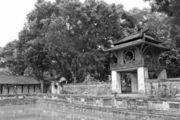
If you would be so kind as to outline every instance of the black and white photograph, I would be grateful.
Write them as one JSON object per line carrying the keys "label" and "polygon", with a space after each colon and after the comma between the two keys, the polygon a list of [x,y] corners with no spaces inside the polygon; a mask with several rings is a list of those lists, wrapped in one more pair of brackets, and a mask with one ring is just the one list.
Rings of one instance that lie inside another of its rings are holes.
{"label": "black and white photograph", "polygon": [[0,120],[180,120],[180,0],[2,0],[0,3],[0,100]]}

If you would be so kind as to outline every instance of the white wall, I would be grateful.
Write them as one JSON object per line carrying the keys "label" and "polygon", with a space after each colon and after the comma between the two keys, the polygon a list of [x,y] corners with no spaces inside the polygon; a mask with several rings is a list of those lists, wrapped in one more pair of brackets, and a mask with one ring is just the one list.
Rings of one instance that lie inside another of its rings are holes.
{"label": "white wall", "polygon": [[111,71],[112,81],[112,91],[117,93],[121,93],[121,80],[120,73],[119,73],[116,71]]}
{"label": "white wall", "polygon": [[17,94],[22,94],[22,86],[18,85],[16,86],[17,90]]}
{"label": "white wall", "polygon": [[6,85],[3,85],[3,94],[8,94],[8,89]]}
{"label": "white wall", "polygon": [[[51,93],[54,94],[60,94],[61,88],[57,83],[53,82],[51,84]],[[57,85],[57,88],[55,88],[55,85]]]}
{"label": "white wall", "polygon": [[145,79],[149,78],[148,77],[148,69],[144,67],[141,67],[137,69],[138,79],[138,93],[146,94],[145,93]]}
{"label": "white wall", "polygon": [[28,94],[28,85],[23,85],[23,94]]}
{"label": "white wall", "polygon": [[29,93],[34,93],[34,85],[29,85]]}

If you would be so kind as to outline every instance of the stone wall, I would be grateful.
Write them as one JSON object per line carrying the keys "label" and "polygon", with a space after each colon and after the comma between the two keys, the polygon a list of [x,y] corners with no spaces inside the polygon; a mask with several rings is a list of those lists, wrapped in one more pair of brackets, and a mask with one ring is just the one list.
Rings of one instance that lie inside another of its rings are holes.
{"label": "stone wall", "polygon": [[[180,98],[180,78],[169,78],[165,80],[163,79],[146,79],[145,84],[146,93],[145,93],[148,97],[163,98]],[[89,85],[68,85],[64,86],[65,93],[76,95],[81,95],[104,96],[110,96],[112,95],[111,84],[112,83],[107,83],[109,84],[105,84]]]}
{"label": "stone wall", "polygon": [[80,111],[80,112],[94,115],[98,115],[110,117],[110,116],[114,118],[116,115],[117,119],[121,119],[134,120],[134,119],[141,120],[179,120],[180,116],[180,100],[168,99],[157,99],[141,98],[115,97],[99,97],[78,95],[62,95],[42,94],[37,94],[39,95],[29,96],[24,96],[20,99],[18,95],[18,99],[13,98],[13,96],[7,96],[1,97],[0,104],[1,106],[6,105],[28,104],[36,104],[36,108],[37,107],[43,110],[56,111],[64,111],[73,112]]}
{"label": "stone wall", "polygon": [[11,95],[1,95],[0,98],[0,106],[18,105],[31,104],[35,104],[36,103],[36,99],[31,99],[35,97],[34,95],[33,95],[29,97],[29,95],[17,95],[19,96]]}
{"label": "stone wall", "polygon": [[147,79],[146,82],[146,94],[151,97],[167,98],[178,98],[180,93],[180,78],[170,78],[166,79],[165,80],[163,79],[159,80],[161,79],[157,79],[151,80],[153,79]]}
{"label": "stone wall", "polygon": [[126,119],[130,120],[132,120],[128,118],[142,120],[138,118],[143,116],[144,117],[148,119],[141,119],[144,120],[179,120],[180,116],[179,114],[180,112],[180,101],[176,100],[166,99],[159,99],[139,98],[133,98],[123,97],[125,98],[119,97],[104,97],[84,96],[65,95],[63,96],[55,95],[53,96],[49,95],[49,96],[40,94],[42,95],[37,96],[44,99],[38,99],[38,103],[41,107],[45,107],[45,109],[54,109],[56,110],[68,107],[74,110],[79,110],[83,112],[86,111],[90,111],[94,113],[98,113],[99,112],[104,113],[104,115],[109,114],[118,115],[119,119],[124,117],[121,116],[126,116]]}
{"label": "stone wall", "polygon": [[103,84],[87,85],[79,85],[81,84],[75,85],[68,85],[64,86],[64,91],[69,94],[82,95],[93,95],[97,96],[101,95],[99,96],[104,95],[111,95],[111,85],[110,83],[108,84]]}

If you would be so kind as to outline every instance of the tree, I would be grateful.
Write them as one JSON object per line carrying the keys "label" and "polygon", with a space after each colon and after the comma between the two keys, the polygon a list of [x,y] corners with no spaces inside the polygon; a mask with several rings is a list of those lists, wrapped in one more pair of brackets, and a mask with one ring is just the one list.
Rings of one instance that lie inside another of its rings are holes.
{"label": "tree", "polygon": [[148,28],[149,30],[147,34],[151,34],[151,36],[155,38],[157,40],[159,40],[163,42],[167,42],[169,39],[169,41],[171,40],[170,35],[168,22],[168,16],[162,13],[154,12],[152,12],[148,9],[146,9],[140,10],[136,8],[130,11],[129,12],[131,16],[135,18],[136,22],[135,24],[137,27],[136,29]]}
{"label": "tree", "polygon": [[180,46],[180,40],[179,42],[180,36],[180,21],[179,23],[180,19],[180,5],[179,7],[180,1],[178,0],[147,0],[145,1],[149,1],[151,2],[152,10],[155,11],[161,12],[167,14],[168,16],[168,21],[169,27],[168,25],[170,32],[170,37],[173,41],[176,48],[179,48]]}
{"label": "tree", "polygon": [[[17,49],[19,55],[23,56],[22,58],[27,68],[32,68],[34,73],[35,77],[43,83],[47,78],[51,80],[49,76],[57,76],[51,79],[57,80],[60,77],[66,77],[69,83],[72,82],[76,83],[83,82],[86,76],[89,75],[99,80],[104,81],[106,80],[109,73],[109,53],[104,53],[102,49],[105,47],[110,47],[111,41],[119,40],[125,36],[123,32],[124,28],[134,28],[132,27],[121,23],[121,20],[125,11],[123,9],[121,5],[110,5],[106,3],[101,1],[91,0],[86,0],[83,4],[77,0],[58,0],[54,3],[48,2],[42,0],[38,0],[35,5],[35,9],[27,15],[27,22],[22,30],[19,34],[19,38],[18,43],[15,49]],[[125,21],[129,21],[126,18]]]}
{"label": "tree", "polygon": [[179,62],[180,56],[179,56],[180,38],[180,5],[179,7],[180,1],[178,0],[147,0],[145,1],[150,1],[152,6],[152,11],[156,11],[167,14],[168,18],[168,23],[167,23],[169,28],[170,34],[169,36],[174,45],[174,48],[170,51],[163,54],[162,53],[161,59],[165,61],[166,65],[167,65],[169,70],[170,76],[177,77],[179,77],[179,71],[180,73],[179,65],[180,67],[178,60]]}
{"label": "tree", "polygon": [[28,66],[29,67],[33,68],[33,72],[36,78],[42,83],[41,86],[41,90],[43,93],[43,86],[45,78],[44,77],[44,71],[45,73],[48,69],[49,70],[51,63],[51,59],[49,58],[47,49],[45,47],[45,41],[46,37],[45,34],[48,29],[48,25],[50,22],[50,20],[52,13],[56,12],[56,8],[53,3],[52,5],[50,2],[46,2],[42,0],[39,0],[35,5],[35,9],[27,15],[27,17],[28,21],[23,29],[20,33],[19,36],[19,40],[18,49],[24,57],[24,60],[25,62]]}
{"label": "tree", "polygon": [[8,43],[3,49],[1,53],[1,58],[2,56],[4,63],[3,61],[4,67],[8,67],[9,68],[11,73],[15,75],[23,75],[23,73],[26,67],[26,65],[23,59],[23,56],[20,55],[18,49],[17,50],[18,41],[16,40],[13,41]]}
{"label": "tree", "polygon": [[70,1],[68,2],[59,2],[58,6],[59,6],[60,10],[64,14],[60,17],[55,17],[54,23],[50,24],[50,31],[46,34],[48,34],[48,41],[50,42],[49,47],[52,50],[57,62],[63,69],[69,71],[75,83],[83,81],[87,74],[92,74],[98,78],[104,79],[102,76],[107,73],[107,66],[106,62],[108,61],[107,56],[99,47],[103,46],[107,47],[109,45],[108,40],[111,39],[117,39],[121,37],[120,32],[120,25],[118,21],[119,17],[119,14],[117,14],[115,5],[109,5],[103,2],[90,1],[86,1],[83,4],[77,1]]}

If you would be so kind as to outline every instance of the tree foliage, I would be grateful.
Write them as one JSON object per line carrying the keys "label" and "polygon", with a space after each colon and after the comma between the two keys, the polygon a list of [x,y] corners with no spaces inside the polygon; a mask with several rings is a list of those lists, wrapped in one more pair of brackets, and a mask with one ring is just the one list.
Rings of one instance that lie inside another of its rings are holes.
{"label": "tree foliage", "polygon": [[167,19],[168,19],[167,15],[160,13],[156,12],[152,12],[148,9],[138,10],[140,9],[135,8],[130,11],[131,16],[133,16],[135,18],[137,27],[140,27],[136,29],[142,28],[140,29],[144,28],[148,28],[149,30],[149,35],[150,33],[152,37],[153,36],[156,40],[159,40],[165,42],[168,40],[170,40],[169,35],[170,35],[169,31],[169,27],[167,23],[168,23]]}
{"label": "tree foliage", "polygon": [[168,16],[168,22],[167,24],[169,25],[170,37],[173,41],[176,48],[179,48],[180,46],[180,40],[179,42],[180,36],[180,1],[178,0],[147,0],[145,1],[149,1],[151,2],[152,10],[155,11],[156,11],[167,14]]}
{"label": "tree foliage", "polygon": [[[86,0],[83,4],[77,0],[58,0],[53,3],[42,0],[38,0],[35,5],[35,9],[27,15],[27,22],[22,30],[19,34],[19,39],[14,48],[17,52],[19,57],[22,57],[15,60],[18,62],[22,61],[24,69],[20,69],[24,72],[26,68],[32,68],[35,76],[40,80],[50,79],[52,77],[53,80],[58,79],[58,77],[63,76],[67,78],[69,82],[83,82],[86,76],[90,75],[96,79],[101,80],[106,80],[109,73],[109,60],[108,53],[104,53],[102,49],[105,47],[110,47],[110,41],[114,41],[123,37],[122,32],[123,27],[119,20],[121,18],[124,11],[121,6],[111,5],[101,1],[91,0]],[[20,74],[15,70],[11,70],[18,74]]]}
{"label": "tree foliage", "polygon": [[159,12],[164,13],[168,16],[167,20],[168,20],[167,24],[169,28],[169,38],[171,39],[170,43],[171,41],[174,45],[174,48],[170,51],[163,54],[162,53],[161,59],[162,59],[167,62],[166,63],[169,69],[170,76],[174,77],[178,77],[180,76],[179,74],[180,72],[179,65],[180,67],[179,63],[180,55],[179,57],[180,37],[180,1],[178,0],[145,0],[151,2],[152,10],[152,11],[157,12],[155,11]]}

